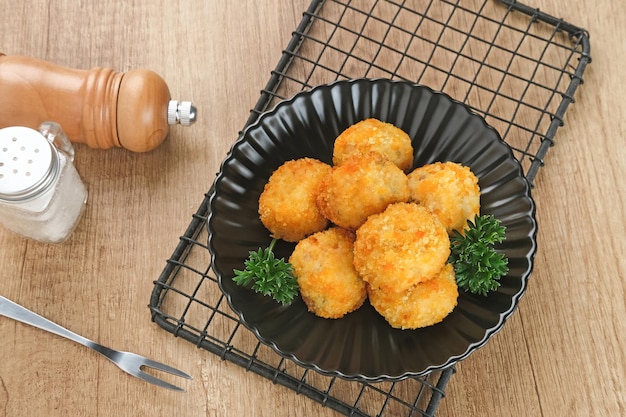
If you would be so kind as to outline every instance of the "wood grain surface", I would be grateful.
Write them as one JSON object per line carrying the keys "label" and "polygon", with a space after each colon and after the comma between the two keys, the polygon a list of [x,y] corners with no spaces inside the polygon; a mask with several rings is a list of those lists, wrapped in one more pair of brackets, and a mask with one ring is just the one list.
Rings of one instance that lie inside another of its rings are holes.
{"label": "wood grain surface", "polygon": [[[191,127],[174,127],[168,139],[151,153],[137,154],[122,149],[96,150],[77,144],[75,165],[89,188],[89,202],[83,219],[68,241],[56,246],[30,241],[0,229],[0,293],[74,331],[110,347],[136,352],[190,372],[195,379],[182,382],[187,393],[168,392],[122,373],[106,359],[78,345],[0,316],[0,416],[155,416],[335,416],[340,414],[288,389],[264,379],[172,335],[151,322],[147,305],[155,281],[203,198],[229,148],[243,126],[308,4],[308,0],[215,1],[187,2],[102,0],[98,2],[55,0],[44,2],[26,0],[18,2],[0,1],[0,51],[8,55],[26,55],[74,68],[109,67],[119,71],[148,67],[166,79],[174,99],[193,101],[199,111],[198,122]],[[626,416],[626,269],[625,150],[626,126],[624,69],[626,65],[626,3],[607,0],[533,0],[526,3],[589,30],[592,60],[558,137],[535,181],[539,247],[533,276],[517,311],[490,342],[458,365],[438,409],[437,417]]]}

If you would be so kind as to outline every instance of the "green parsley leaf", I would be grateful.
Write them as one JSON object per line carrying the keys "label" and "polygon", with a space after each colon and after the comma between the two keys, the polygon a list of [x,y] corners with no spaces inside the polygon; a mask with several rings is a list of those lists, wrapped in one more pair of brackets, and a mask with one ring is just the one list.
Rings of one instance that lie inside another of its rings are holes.
{"label": "green parsley leaf", "polygon": [[256,251],[249,252],[249,258],[244,262],[245,270],[233,270],[235,275],[233,279],[237,285],[246,286],[252,285],[252,289],[261,294],[273,297],[276,301],[286,305],[291,303],[298,292],[298,285],[293,273],[292,266],[282,258],[278,259],[274,256],[273,249],[277,239],[273,239],[268,248],[264,249],[260,248]]}
{"label": "green parsley leaf", "polygon": [[475,294],[486,295],[500,286],[499,279],[508,273],[508,260],[504,254],[496,252],[493,245],[504,241],[506,228],[492,215],[476,215],[473,222],[468,220],[469,228],[462,234],[455,230],[451,239],[451,252],[448,262],[452,264],[455,270],[457,283],[460,288]]}

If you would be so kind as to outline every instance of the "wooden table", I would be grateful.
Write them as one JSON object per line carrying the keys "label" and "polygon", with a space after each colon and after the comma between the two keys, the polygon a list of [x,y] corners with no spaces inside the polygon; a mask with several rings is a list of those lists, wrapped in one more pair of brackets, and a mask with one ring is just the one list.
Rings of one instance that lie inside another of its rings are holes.
{"label": "wooden table", "polygon": [[[62,245],[48,245],[27,240],[0,229],[0,294],[102,344],[155,358],[192,373],[194,380],[182,382],[188,393],[165,391],[124,374],[101,356],[63,339],[0,317],[0,415],[10,417],[45,416],[259,416],[334,415],[338,413],[170,335],[152,322],[147,306],[154,283],[209,187],[222,159],[240,131],[309,0],[171,3],[166,1],[122,2],[108,0],[97,2],[52,1],[45,3],[30,1],[0,3],[0,51],[10,55],[26,55],[81,69],[102,66],[122,71],[142,67],[152,69],[168,81],[173,98],[192,100],[199,110],[199,121],[191,128],[175,127],[166,143],[148,154],[135,154],[119,149],[100,151],[76,145],[76,165],[90,191],[88,207],[75,233]],[[626,120],[623,103],[626,87],[623,78],[626,61],[626,5],[610,0],[535,0],[527,3],[589,30],[593,58],[548,159],[535,181],[534,197],[538,205],[539,249],[528,291],[504,329],[459,365],[438,408],[437,416],[626,416],[626,350],[626,265],[625,190],[624,183]]]}

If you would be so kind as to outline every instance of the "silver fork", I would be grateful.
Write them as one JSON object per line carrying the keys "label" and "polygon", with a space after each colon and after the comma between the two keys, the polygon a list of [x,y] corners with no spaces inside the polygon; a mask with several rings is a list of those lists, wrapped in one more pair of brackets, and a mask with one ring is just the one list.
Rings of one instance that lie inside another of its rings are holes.
{"label": "silver fork", "polygon": [[133,353],[119,351],[103,346],[73,332],[0,295],[0,314],[7,317],[66,338],[92,349],[106,357],[121,369],[129,374],[148,382],[167,389],[184,392],[185,390],[153,376],[143,371],[142,368],[150,368],[172,374],[187,379],[193,379],[190,375],[167,365],[154,361]]}

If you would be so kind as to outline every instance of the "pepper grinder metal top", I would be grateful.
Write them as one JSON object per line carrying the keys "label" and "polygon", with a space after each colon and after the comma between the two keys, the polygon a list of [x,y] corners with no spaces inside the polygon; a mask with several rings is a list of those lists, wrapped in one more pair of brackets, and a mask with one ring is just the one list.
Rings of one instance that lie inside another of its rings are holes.
{"label": "pepper grinder metal top", "polygon": [[189,126],[194,123],[195,123],[196,119],[197,109],[193,106],[191,102],[187,101],[170,100],[168,106],[167,119],[169,125],[173,125],[180,124],[184,126]]}

